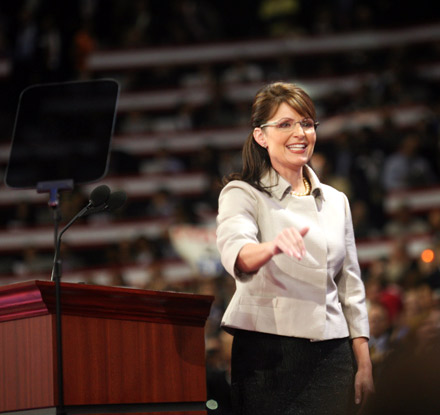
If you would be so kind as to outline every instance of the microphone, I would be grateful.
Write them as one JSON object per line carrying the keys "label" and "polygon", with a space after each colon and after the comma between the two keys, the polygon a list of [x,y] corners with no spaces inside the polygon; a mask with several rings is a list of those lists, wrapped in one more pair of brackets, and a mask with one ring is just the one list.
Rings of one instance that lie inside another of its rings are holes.
{"label": "microphone", "polygon": [[97,206],[107,201],[110,195],[110,188],[106,185],[101,185],[94,189],[91,193],[90,198],[90,202],[93,206]]}
{"label": "microphone", "polygon": [[109,212],[112,212],[116,210],[124,205],[127,199],[127,195],[124,191],[120,190],[121,191],[116,191],[110,194],[110,196],[106,204],[106,207]]}
{"label": "microphone", "polygon": [[77,215],[75,215],[66,227],[68,227],[75,221],[79,218],[84,216],[94,209],[105,204],[109,198],[111,193],[110,188],[106,185],[101,185],[96,188],[91,192],[89,202]]}
{"label": "microphone", "polygon": [[61,262],[59,256],[61,241],[62,236],[73,223],[78,219],[86,215],[106,210],[111,212],[123,206],[127,199],[127,194],[123,191],[118,191],[111,193],[110,188],[106,185],[100,185],[91,192],[89,203],[69,221],[59,234],[56,243],[51,280],[53,281],[56,278],[60,279],[61,267]]}
{"label": "microphone", "polygon": [[89,215],[90,214],[98,213],[103,211],[107,211],[112,212],[116,210],[124,205],[127,199],[127,195],[124,191],[120,190],[114,192],[110,194],[106,200],[102,203],[98,205],[90,207],[85,214]]}

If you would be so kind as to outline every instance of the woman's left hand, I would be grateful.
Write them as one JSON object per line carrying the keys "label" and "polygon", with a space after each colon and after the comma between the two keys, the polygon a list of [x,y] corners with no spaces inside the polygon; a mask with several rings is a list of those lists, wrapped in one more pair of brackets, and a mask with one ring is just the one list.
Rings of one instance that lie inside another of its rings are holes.
{"label": "woman's left hand", "polygon": [[374,393],[375,390],[373,380],[372,369],[372,365],[369,353],[368,339],[364,337],[353,338],[353,350],[357,363],[358,369],[355,378],[355,404],[364,404],[369,396]]}
{"label": "woman's left hand", "polygon": [[375,390],[373,380],[372,372],[371,368],[359,368],[356,374],[355,379],[355,404],[365,404],[366,400],[373,394]]}

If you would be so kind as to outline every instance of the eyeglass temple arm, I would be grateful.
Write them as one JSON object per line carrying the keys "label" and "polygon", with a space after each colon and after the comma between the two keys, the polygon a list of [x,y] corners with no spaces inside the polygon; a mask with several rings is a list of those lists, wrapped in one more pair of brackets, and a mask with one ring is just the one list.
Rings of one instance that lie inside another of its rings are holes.
{"label": "eyeglass temple arm", "polygon": [[[272,126],[278,124],[275,122],[271,123],[267,123],[260,125],[259,129],[260,128],[262,128],[268,126]],[[315,129],[317,128],[320,123],[319,121],[315,121],[314,124]]]}

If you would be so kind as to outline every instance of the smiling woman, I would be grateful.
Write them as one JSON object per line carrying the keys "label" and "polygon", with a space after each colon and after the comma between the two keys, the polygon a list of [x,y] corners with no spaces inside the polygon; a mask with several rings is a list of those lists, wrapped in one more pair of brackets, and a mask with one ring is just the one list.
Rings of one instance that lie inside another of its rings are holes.
{"label": "smiling woman", "polygon": [[305,184],[302,172],[302,168],[310,159],[313,154],[314,148],[316,141],[315,121],[310,118],[303,118],[303,114],[301,114],[287,103],[283,101],[278,107],[272,118],[276,121],[270,121],[254,129],[253,135],[257,143],[268,151],[272,166],[276,171],[289,181],[294,191],[301,193],[305,191]]}
{"label": "smiling woman", "polygon": [[365,401],[374,388],[368,346],[369,331],[364,288],[360,275],[348,200],[344,194],[322,183],[307,164],[312,157],[317,136],[316,132],[317,122],[313,102],[304,90],[290,83],[274,83],[266,86],[257,93],[252,110],[252,130],[243,146],[243,170],[224,179],[224,187],[220,195],[217,222],[217,242],[223,265],[236,282],[236,291],[223,317],[222,327],[234,335],[232,354],[232,395],[235,414],[281,414],[294,413],[321,414],[352,414],[351,403]]}

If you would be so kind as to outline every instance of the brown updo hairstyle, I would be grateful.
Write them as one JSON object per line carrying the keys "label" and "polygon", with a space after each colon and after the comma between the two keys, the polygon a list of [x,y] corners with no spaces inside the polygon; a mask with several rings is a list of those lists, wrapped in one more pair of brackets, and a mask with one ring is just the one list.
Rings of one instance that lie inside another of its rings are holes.
{"label": "brown updo hairstyle", "polygon": [[268,121],[276,112],[282,103],[286,103],[303,117],[316,119],[316,111],[313,102],[307,93],[297,85],[284,82],[274,82],[263,87],[257,92],[252,106],[251,123],[252,130],[249,134],[243,146],[242,153],[242,171],[238,173],[233,173],[223,179],[224,185],[233,180],[243,180],[259,190],[269,193],[268,189],[264,188],[261,183],[261,178],[271,167],[271,162],[267,150],[258,144],[253,137],[253,130]]}

